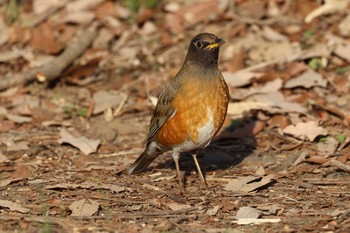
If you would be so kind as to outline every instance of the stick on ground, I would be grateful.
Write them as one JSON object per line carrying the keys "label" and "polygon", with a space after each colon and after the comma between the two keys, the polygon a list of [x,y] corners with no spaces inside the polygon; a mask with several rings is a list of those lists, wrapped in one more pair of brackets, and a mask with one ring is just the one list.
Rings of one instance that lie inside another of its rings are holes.
{"label": "stick on ground", "polygon": [[37,75],[39,74],[45,77],[47,81],[51,81],[57,78],[67,67],[89,47],[97,35],[97,25],[94,24],[85,31],[79,34],[72,40],[61,54],[47,64],[40,67],[21,72],[22,73],[8,74],[0,79],[0,91],[17,85],[21,85],[32,81],[36,79]]}

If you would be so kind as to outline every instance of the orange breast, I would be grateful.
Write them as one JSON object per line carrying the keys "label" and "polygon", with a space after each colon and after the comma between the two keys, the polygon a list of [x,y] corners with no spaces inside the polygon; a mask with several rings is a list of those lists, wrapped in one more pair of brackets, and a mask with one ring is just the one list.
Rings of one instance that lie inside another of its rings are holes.
{"label": "orange breast", "polygon": [[210,135],[207,135],[208,139],[214,136],[220,129],[224,121],[226,115],[228,100],[228,90],[226,84],[221,77],[211,81],[203,82],[199,79],[191,80],[184,82],[174,99],[172,104],[176,111],[173,117],[169,118],[168,120],[157,133],[156,138],[158,142],[164,145],[181,145],[184,141],[189,139],[195,143],[198,141],[200,135],[198,129],[206,125],[212,119],[214,129]]}

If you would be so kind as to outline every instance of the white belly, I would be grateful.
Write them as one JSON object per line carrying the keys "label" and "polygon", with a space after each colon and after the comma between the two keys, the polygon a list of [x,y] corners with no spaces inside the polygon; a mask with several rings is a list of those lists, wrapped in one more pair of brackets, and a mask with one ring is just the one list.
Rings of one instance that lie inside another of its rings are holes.
{"label": "white belly", "polygon": [[172,150],[177,150],[178,152],[191,151],[199,148],[203,148],[207,146],[210,142],[215,132],[214,123],[214,119],[212,111],[208,109],[208,113],[210,117],[208,122],[200,128],[198,130],[198,138],[197,142],[195,142],[190,139],[185,140],[182,144],[177,145],[173,146]]}

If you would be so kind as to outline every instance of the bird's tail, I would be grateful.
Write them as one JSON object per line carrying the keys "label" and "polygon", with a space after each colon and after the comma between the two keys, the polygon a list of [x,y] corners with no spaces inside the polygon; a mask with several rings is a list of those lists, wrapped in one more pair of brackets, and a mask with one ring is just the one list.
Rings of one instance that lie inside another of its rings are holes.
{"label": "bird's tail", "polygon": [[129,175],[134,174],[141,172],[147,168],[150,164],[159,154],[149,154],[147,150],[147,148],[130,167],[129,166],[128,173]]}

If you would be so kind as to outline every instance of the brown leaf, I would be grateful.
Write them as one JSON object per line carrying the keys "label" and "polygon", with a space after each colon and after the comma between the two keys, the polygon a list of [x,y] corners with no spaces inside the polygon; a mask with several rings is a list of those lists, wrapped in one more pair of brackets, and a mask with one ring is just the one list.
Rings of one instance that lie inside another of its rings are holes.
{"label": "brown leaf", "polygon": [[53,30],[51,26],[47,23],[44,23],[39,26],[33,29],[31,42],[30,42],[32,47],[34,48],[50,54],[56,54],[61,51],[63,47],[59,44],[57,39],[55,38]]}
{"label": "brown leaf", "polygon": [[11,174],[12,178],[17,179],[22,179],[31,177],[32,175],[31,171],[29,170],[27,166],[23,164],[20,164],[16,166],[15,169],[14,173]]}
{"label": "brown leaf", "polygon": [[99,203],[90,199],[89,200],[83,199],[82,199],[78,201],[74,201],[69,207],[70,210],[72,211],[71,216],[91,216],[97,212],[99,208]]}
{"label": "brown leaf", "polygon": [[0,132],[6,132],[11,130],[15,128],[16,127],[15,122],[8,120],[2,120],[1,124],[0,125]]}
{"label": "brown leaf", "polygon": [[185,21],[187,25],[194,25],[198,23],[203,22],[218,15],[221,11],[217,0],[213,0],[209,1],[201,1],[199,5],[197,2],[183,8],[179,10],[176,14],[179,14]]}
{"label": "brown leaf", "polygon": [[298,76],[289,80],[284,84],[284,88],[291,88],[300,87],[309,88],[317,86],[324,87],[324,89],[327,85],[327,80],[323,78],[320,74],[311,69],[310,69]]}
{"label": "brown leaf", "polygon": [[7,208],[8,208],[12,211],[14,211],[22,213],[27,213],[31,210],[27,208],[26,208],[21,205],[17,203],[5,200],[0,200],[0,207]]}
{"label": "brown leaf", "polygon": [[86,155],[88,155],[96,151],[100,143],[100,140],[91,140],[85,137],[75,137],[68,132],[65,128],[62,128],[60,133],[60,137],[61,137],[58,141],[60,144],[67,143],[77,148],[81,151]]}
{"label": "brown leaf", "polygon": [[279,128],[283,129],[289,125],[291,124],[290,120],[287,116],[281,115],[275,115],[269,120],[268,124],[269,122],[269,128],[279,127]]}
{"label": "brown leaf", "polygon": [[136,20],[138,25],[142,25],[143,24],[147,21],[153,18],[155,14],[155,11],[152,9],[145,7],[142,6],[139,10],[137,16]]}
{"label": "brown leaf", "polygon": [[261,211],[251,207],[240,207],[240,208],[237,212],[235,218],[238,219],[245,219],[247,218],[252,219],[256,219],[260,217],[262,213]]}
{"label": "brown leaf", "polygon": [[292,125],[288,126],[282,130],[283,133],[292,135],[303,140],[307,139],[311,141],[313,141],[317,136],[322,135],[327,135],[328,131],[325,129],[321,127],[319,127],[317,122],[313,121],[308,121],[310,122],[302,122],[295,124],[297,125]]}
{"label": "brown leaf", "polygon": [[233,179],[226,184],[225,189],[225,190],[237,192],[251,192],[255,190],[272,182],[274,178],[274,175],[270,174],[270,175],[265,176],[260,179],[259,177],[248,176],[246,177],[241,177],[237,179]]}
{"label": "brown leaf", "polygon": [[118,17],[117,5],[116,5],[115,1],[105,1],[100,4],[94,9],[95,13],[97,19],[103,19],[107,17]]}

